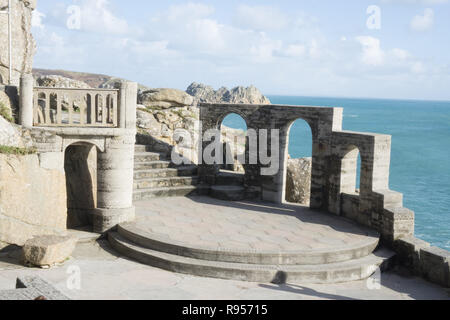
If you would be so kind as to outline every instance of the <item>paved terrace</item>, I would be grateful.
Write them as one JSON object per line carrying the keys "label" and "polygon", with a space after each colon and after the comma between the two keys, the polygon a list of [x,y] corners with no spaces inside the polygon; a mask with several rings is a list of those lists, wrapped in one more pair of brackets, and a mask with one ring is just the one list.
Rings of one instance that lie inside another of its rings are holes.
{"label": "paved terrace", "polygon": [[306,207],[295,205],[280,205],[269,203],[223,201],[207,197],[180,197],[178,198],[160,198],[135,203],[137,214],[135,225],[141,230],[148,234],[167,242],[177,243],[187,247],[199,247],[229,251],[235,250],[267,252],[290,252],[320,250],[335,250],[366,243],[376,245],[378,238],[377,234],[338,217],[313,211]]}
{"label": "paved terrace", "polygon": [[[204,299],[235,299],[249,300],[272,299],[293,300],[318,299],[450,299],[449,293],[445,289],[410,275],[405,270],[397,269],[381,274],[381,287],[374,289],[367,280],[333,284],[296,285],[291,283],[281,285],[197,277],[170,272],[139,263],[125,257],[113,250],[107,240],[94,241],[98,235],[87,232],[72,231],[80,240],[72,258],[63,265],[48,270],[24,268],[20,263],[20,249],[0,253],[0,291],[14,288],[17,276],[39,276],[46,280],[71,299],[185,299],[189,300]],[[171,242],[181,241],[185,245],[212,247],[224,250],[243,250],[247,252],[264,250],[282,252],[321,250],[330,250],[379,240],[376,236],[351,222],[326,214],[321,214],[299,206],[241,202],[231,203],[204,197],[155,199],[136,203],[138,227],[144,231]],[[77,267],[81,273],[81,289],[70,290],[67,284]]]}

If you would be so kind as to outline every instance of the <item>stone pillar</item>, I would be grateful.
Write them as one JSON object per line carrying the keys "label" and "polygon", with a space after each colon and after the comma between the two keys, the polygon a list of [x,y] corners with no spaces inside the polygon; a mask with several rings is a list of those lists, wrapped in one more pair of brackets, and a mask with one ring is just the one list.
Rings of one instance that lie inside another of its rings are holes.
{"label": "stone pillar", "polygon": [[26,74],[21,77],[20,82],[20,86],[19,109],[19,124],[25,127],[33,127],[33,97],[34,79],[32,74]]}
{"label": "stone pillar", "polygon": [[123,222],[135,220],[135,209],[132,204],[133,186],[134,151],[135,135],[132,134],[124,136],[116,137],[109,139],[104,153],[98,153],[97,168],[97,208],[94,215],[94,231],[100,233],[108,231]]}
{"label": "stone pillar", "polygon": [[136,116],[137,94],[137,90],[138,86],[136,82],[122,82],[121,84],[119,96],[120,105],[119,114],[119,127],[121,128],[136,129]]}

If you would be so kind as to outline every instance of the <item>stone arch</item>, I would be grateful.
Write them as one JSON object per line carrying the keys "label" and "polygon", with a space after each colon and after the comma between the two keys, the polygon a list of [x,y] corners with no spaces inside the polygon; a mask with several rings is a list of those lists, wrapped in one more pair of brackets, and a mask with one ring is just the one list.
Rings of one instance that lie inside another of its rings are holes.
{"label": "stone arch", "polygon": [[225,112],[223,112],[218,118],[217,116],[217,121],[215,125],[215,128],[220,130],[221,125],[225,119],[226,118],[230,115],[232,114],[236,114],[242,118],[245,121],[247,128],[250,128],[248,119],[248,115],[237,108],[227,108]]}
{"label": "stone arch", "polygon": [[68,145],[64,149],[64,167],[66,178],[67,210],[67,228],[77,228],[92,225],[93,215],[97,207],[97,156],[98,148],[94,143],[77,141]]}
{"label": "stone arch", "polygon": [[[223,145],[224,164],[220,169],[225,169],[230,171],[245,172],[246,164],[247,144],[248,144],[246,132],[248,130],[248,126],[246,121],[241,115],[237,113],[231,112],[222,118],[222,120],[219,125],[219,128],[221,132],[221,142]],[[244,134],[234,136],[234,133],[239,133],[231,130],[239,130],[239,128],[232,128],[227,132],[224,131],[224,123],[226,119],[234,115],[239,117],[245,125]],[[232,157],[234,159],[233,164],[229,163]],[[230,134],[227,136],[224,134],[226,133]],[[229,158],[227,163],[227,157]],[[231,139],[233,141],[228,141]]]}
{"label": "stone arch", "polygon": [[106,122],[112,124],[114,121],[113,117],[114,103],[113,95],[109,94],[106,96],[106,118],[107,118]]}
{"label": "stone arch", "polygon": [[[288,171],[289,151],[290,137],[291,131],[295,123],[300,121],[307,124],[307,126],[310,130],[311,134],[311,138],[310,142],[311,146],[311,170],[312,168],[313,157],[314,131],[314,126],[312,126],[310,120],[302,117],[298,117],[289,121],[281,128],[280,133],[280,170],[282,182],[282,192],[281,201],[283,202],[287,201],[288,197],[287,191],[288,183]],[[305,181],[300,183],[310,189],[307,192],[307,199],[302,203],[308,206],[310,202],[311,186],[311,176],[309,176],[309,181]],[[298,182],[292,181],[290,182],[295,182],[294,185]]]}
{"label": "stone arch", "polygon": [[38,123],[45,123],[46,121],[44,114],[47,102],[47,97],[46,93],[42,92],[40,92],[37,97],[37,101],[38,107],[36,108],[35,121]]}
{"label": "stone arch", "polygon": [[[359,186],[357,186],[357,182],[358,170],[360,171],[360,179],[363,171],[361,169],[363,156],[360,151],[360,149],[355,145],[347,145],[343,150],[341,155],[340,182],[340,193],[354,194],[358,193],[357,190]],[[358,160],[359,156],[361,160],[360,166],[358,168]]]}
{"label": "stone arch", "polygon": [[95,108],[94,106],[95,114],[95,121],[96,123],[100,123],[103,122],[104,116],[104,111],[105,101],[106,103],[104,96],[101,94],[96,94],[95,97]]}
{"label": "stone arch", "polygon": [[63,138],[63,153],[70,145],[81,144],[89,144],[93,145],[97,148],[99,152],[105,152],[105,138],[96,138],[86,139],[82,137],[76,137],[66,138],[67,137]]}

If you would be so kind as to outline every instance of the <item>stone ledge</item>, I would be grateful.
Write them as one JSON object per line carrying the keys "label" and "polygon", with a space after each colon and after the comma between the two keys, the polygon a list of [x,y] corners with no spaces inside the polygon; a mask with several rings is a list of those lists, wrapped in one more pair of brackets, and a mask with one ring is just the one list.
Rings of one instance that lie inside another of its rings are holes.
{"label": "stone ledge", "polygon": [[415,274],[444,287],[450,287],[450,252],[441,248],[433,247],[428,243],[412,236],[403,237],[395,241],[394,248],[398,255],[399,263],[411,270]]}

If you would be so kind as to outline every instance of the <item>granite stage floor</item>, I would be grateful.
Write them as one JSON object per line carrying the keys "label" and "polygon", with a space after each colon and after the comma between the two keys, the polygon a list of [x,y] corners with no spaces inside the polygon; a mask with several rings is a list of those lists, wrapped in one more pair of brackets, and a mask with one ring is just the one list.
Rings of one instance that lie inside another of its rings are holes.
{"label": "granite stage floor", "polygon": [[312,211],[308,208],[296,205],[280,205],[265,203],[223,201],[207,197],[179,197],[175,198],[160,198],[135,203],[137,215],[135,226],[151,236],[160,240],[190,247],[243,251],[282,252],[305,252],[314,250],[332,251],[367,245],[376,245],[379,237],[376,233],[338,217],[323,213]]}

